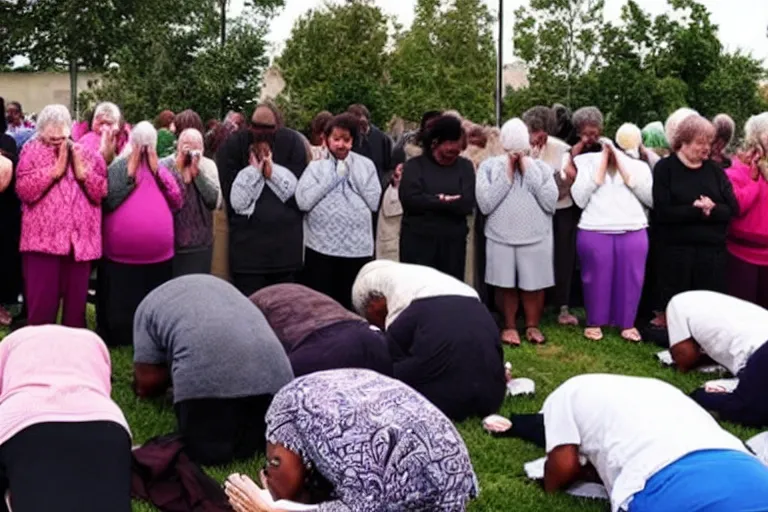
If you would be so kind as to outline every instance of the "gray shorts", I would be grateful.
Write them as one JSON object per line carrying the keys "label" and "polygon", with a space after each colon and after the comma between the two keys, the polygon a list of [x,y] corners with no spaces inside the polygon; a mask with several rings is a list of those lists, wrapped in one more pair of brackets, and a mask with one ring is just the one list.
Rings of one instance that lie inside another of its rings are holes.
{"label": "gray shorts", "polygon": [[553,240],[551,232],[545,238],[538,242],[526,245],[507,245],[488,239],[486,245],[486,269],[485,280],[487,284],[502,288],[517,288],[527,291],[537,291],[554,286],[553,251]]}

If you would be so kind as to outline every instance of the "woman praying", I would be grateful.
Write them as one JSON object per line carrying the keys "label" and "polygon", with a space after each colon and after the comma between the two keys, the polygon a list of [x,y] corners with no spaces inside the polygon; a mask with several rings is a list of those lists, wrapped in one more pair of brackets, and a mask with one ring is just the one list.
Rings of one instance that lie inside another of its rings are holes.
{"label": "woman praying", "polygon": [[125,141],[120,136],[122,116],[119,107],[113,103],[105,102],[96,106],[90,126],[90,130],[77,141],[83,145],[88,147],[102,156],[108,167],[119,153],[124,149]]}

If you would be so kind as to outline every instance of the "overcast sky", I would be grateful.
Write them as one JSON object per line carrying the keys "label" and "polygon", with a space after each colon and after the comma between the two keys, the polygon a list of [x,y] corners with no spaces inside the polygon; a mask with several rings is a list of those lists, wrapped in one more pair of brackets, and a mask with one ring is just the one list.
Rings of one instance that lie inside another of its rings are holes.
{"label": "overcast sky", "polygon": [[[739,48],[752,53],[756,57],[768,60],[768,38],[766,38],[766,26],[768,26],[768,0],[698,0],[710,9],[713,21],[719,26],[719,34],[722,42],[730,51]],[[278,17],[273,21],[270,37],[274,53],[279,53],[283,43],[289,36],[294,20],[310,9],[323,5],[324,0],[285,0],[285,6]],[[376,0],[375,3],[388,13],[394,15],[406,28],[412,23],[415,0]],[[528,5],[528,0],[504,0],[505,29],[505,61],[512,60],[511,34],[513,22],[513,12],[521,5]],[[655,15],[664,12],[668,7],[667,0],[642,0],[638,3],[647,11]],[[606,18],[611,19],[618,19],[621,7],[626,0],[606,0]],[[241,9],[243,0],[231,0],[232,12],[237,12]],[[494,14],[498,11],[498,0],[485,0]]]}

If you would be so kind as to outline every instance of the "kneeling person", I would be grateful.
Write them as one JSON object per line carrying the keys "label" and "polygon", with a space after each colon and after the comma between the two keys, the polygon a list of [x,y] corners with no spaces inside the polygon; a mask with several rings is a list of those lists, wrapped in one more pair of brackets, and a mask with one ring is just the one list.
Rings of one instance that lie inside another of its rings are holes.
{"label": "kneeling person", "polygon": [[370,369],[385,375],[392,375],[392,361],[387,348],[386,339],[381,331],[328,296],[299,284],[279,284],[264,288],[250,296],[251,300],[266,318],[285,349],[296,377],[319,371],[346,368],[359,368]]}
{"label": "kneeling person", "polygon": [[690,291],[674,296],[667,306],[667,318],[671,355],[678,368],[684,372],[693,369],[705,354],[739,378],[739,384],[732,393],[710,393],[701,387],[691,395],[702,407],[718,415],[720,419],[755,427],[768,426],[768,400],[765,395],[768,384],[768,311],[754,304],[726,295],[708,291]]}
{"label": "kneeling person", "polygon": [[157,288],[144,299],[137,310],[134,322],[134,362],[135,390],[140,398],[163,394],[171,384],[179,432],[184,438],[191,457],[202,464],[216,465],[253,456],[262,445],[265,431],[264,416],[276,392],[293,378],[290,364],[280,343],[264,317],[251,302],[229,283],[209,275],[190,275],[177,278]]}

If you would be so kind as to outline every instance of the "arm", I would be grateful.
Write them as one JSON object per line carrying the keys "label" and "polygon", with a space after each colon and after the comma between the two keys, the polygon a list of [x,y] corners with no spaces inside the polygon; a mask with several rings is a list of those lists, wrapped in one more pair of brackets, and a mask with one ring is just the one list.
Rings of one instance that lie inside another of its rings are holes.
{"label": "arm", "polygon": [[209,179],[206,179],[200,172],[194,180],[194,184],[201,196],[204,204],[210,210],[216,209],[219,199],[220,193],[218,187],[214,186]]}
{"label": "arm", "polygon": [[256,202],[260,197],[265,185],[265,181],[261,172],[254,167],[250,165],[239,172],[231,188],[230,199],[230,205],[236,214],[241,215],[249,216],[253,214]]}
{"label": "arm", "polygon": [[107,176],[106,165],[104,159],[99,157],[99,155],[85,154],[87,150],[81,146],[75,151],[80,151],[79,157],[81,165],[86,167],[85,176],[83,180],[78,180],[79,185],[90,202],[95,205],[100,205],[108,193]]}
{"label": "arm", "polygon": [[622,178],[627,177],[624,181],[626,185],[640,202],[648,208],[653,208],[653,178],[649,167],[645,162],[636,160],[630,160],[617,154],[616,160],[618,169],[622,176]]}
{"label": "arm", "polygon": [[160,165],[155,176],[156,181],[168,204],[171,211],[177,211],[182,208],[184,201],[184,194],[181,185],[181,179],[178,174]]}
{"label": "arm", "polygon": [[458,214],[466,216],[472,214],[476,205],[475,188],[476,179],[474,166],[470,161],[465,161],[462,174],[460,177],[461,183],[461,198],[449,204],[451,210]]}
{"label": "arm", "polygon": [[369,159],[355,159],[356,164],[355,168],[350,171],[349,178],[352,188],[364,201],[370,210],[375,212],[378,208],[381,195],[381,184],[375,167]]}
{"label": "arm", "polygon": [[553,493],[568,487],[579,479],[582,468],[579,459],[578,445],[562,445],[555,448],[548,453],[544,472],[544,488],[547,493]]}
{"label": "arm", "polygon": [[266,180],[266,184],[283,203],[287,202],[295,193],[298,181],[295,175],[288,169],[273,163],[272,166],[272,174],[270,179]]}
{"label": "arm", "polygon": [[739,205],[733,190],[732,184],[722,169],[717,168],[717,176],[719,183],[720,192],[724,202],[720,203],[716,203],[710,214],[709,218],[714,221],[725,223],[729,222],[732,217],[736,217],[740,214]]}
{"label": "arm", "polygon": [[557,201],[559,195],[557,186],[555,182],[553,169],[543,161],[528,159],[526,158],[527,171],[524,176],[524,184],[534,196],[542,210],[548,214],[552,215],[555,213]]}
{"label": "arm", "polygon": [[107,212],[115,211],[135,189],[136,183],[135,178],[128,175],[128,160],[125,158],[117,158],[109,167],[107,171],[108,178],[107,181],[107,195],[104,201],[104,207]]}
{"label": "arm", "polygon": [[425,191],[421,176],[422,172],[422,168],[419,161],[421,159],[412,159],[405,163],[402,179],[399,188],[399,195],[404,211],[409,211],[415,213],[423,213],[431,211],[445,211],[448,203],[439,200],[436,194],[429,194]]}
{"label": "arm", "polygon": [[476,197],[479,209],[485,215],[490,215],[499,205],[510,191],[512,186],[505,164],[507,160],[506,157],[503,161],[498,159],[488,159],[481,163],[476,176]]}
{"label": "arm", "polygon": [[330,160],[328,160],[311,162],[298,181],[295,193],[296,202],[300,210],[305,211],[309,211],[322,199],[345,179],[345,177],[340,177],[327,166],[322,165]]}
{"label": "arm", "polygon": [[200,174],[209,184],[212,187],[217,191],[217,200],[215,208],[221,208],[223,203],[223,198],[218,170],[214,161],[208,158],[203,157],[200,162],[199,168]]}
{"label": "arm", "polygon": [[753,180],[748,177],[741,175],[738,171],[728,170],[726,173],[731,183],[734,195],[738,204],[739,212],[740,217],[744,216],[754,206],[759,195],[760,189],[759,182],[760,178],[758,175],[758,180]]}
{"label": "arm", "polygon": [[577,161],[575,165],[577,169],[575,180],[571,188],[571,195],[578,208],[585,209],[593,193],[597,190],[599,186],[595,179],[593,171],[595,166],[600,164],[589,159],[594,159],[593,153],[576,157]]}
{"label": "arm", "polygon": [[692,205],[678,204],[673,204],[671,196],[671,171],[666,160],[663,160],[658,163],[653,172],[652,189],[652,196],[656,222],[665,224],[690,223],[700,221],[702,217],[702,210]]}
{"label": "arm", "polygon": [[56,159],[49,165],[42,166],[37,164],[34,152],[40,150],[35,142],[30,142],[22,151],[16,174],[16,193],[21,201],[28,204],[33,204],[42,199],[58,180],[55,176],[58,163]]}

